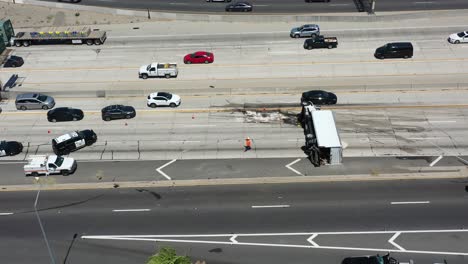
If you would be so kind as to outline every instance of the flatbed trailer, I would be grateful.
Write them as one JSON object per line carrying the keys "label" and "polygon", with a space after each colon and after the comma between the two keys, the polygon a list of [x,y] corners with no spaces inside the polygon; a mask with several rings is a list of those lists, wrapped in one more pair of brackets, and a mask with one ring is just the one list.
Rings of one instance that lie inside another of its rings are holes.
{"label": "flatbed trailer", "polygon": [[107,37],[105,31],[96,30],[92,30],[88,27],[55,27],[39,30],[41,31],[26,31],[18,32],[15,36],[10,39],[10,45],[18,47],[22,46],[27,47],[34,44],[81,44],[85,43],[88,45],[100,45],[104,43]]}

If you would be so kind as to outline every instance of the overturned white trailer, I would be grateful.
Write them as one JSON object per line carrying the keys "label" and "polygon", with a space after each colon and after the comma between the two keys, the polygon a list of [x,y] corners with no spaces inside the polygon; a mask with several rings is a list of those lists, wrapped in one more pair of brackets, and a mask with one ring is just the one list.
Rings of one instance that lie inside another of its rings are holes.
{"label": "overturned white trailer", "polygon": [[311,161],[315,166],[326,165],[336,165],[342,163],[343,150],[339,134],[337,129],[333,112],[330,110],[318,110],[312,103],[307,105],[304,105],[301,113],[299,119],[304,130],[306,144],[303,148],[304,152],[308,155]]}

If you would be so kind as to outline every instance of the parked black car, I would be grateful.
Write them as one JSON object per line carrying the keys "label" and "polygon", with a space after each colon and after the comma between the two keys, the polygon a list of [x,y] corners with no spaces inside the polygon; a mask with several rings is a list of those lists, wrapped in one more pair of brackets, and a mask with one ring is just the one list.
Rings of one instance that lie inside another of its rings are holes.
{"label": "parked black car", "polygon": [[47,118],[49,122],[75,121],[82,120],[84,116],[84,114],[82,110],[73,108],[65,107],[61,107],[50,110],[49,110],[47,114]]}
{"label": "parked black car", "polygon": [[301,103],[303,104],[308,102],[312,102],[313,104],[320,105],[328,104],[328,105],[337,103],[337,97],[334,93],[328,92],[321,90],[312,90],[303,93],[301,99]]}
{"label": "parked black car", "polygon": [[136,110],[132,106],[116,105],[111,105],[106,107],[101,110],[102,114],[102,119],[106,121],[109,121],[115,119],[127,119],[134,118],[136,115]]}
{"label": "parked black car", "polygon": [[5,69],[6,68],[13,67],[13,68],[17,67],[21,67],[24,63],[24,61],[22,57],[16,56],[10,56],[4,64]]}
{"label": "parked black car", "polygon": [[71,132],[63,135],[56,138],[52,139],[52,146],[53,150],[56,155],[65,155],[69,154],[69,153],[93,144],[97,141],[97,135],[93,130],[87,129],[88,130],[77,131]]}
{"label": "parked black car", "polygon": [[225,11],[229,12],[232,11],[245,12],[249,11],[249,12],[253,10],[253,7],[250,3],[246,2],[235,2],[237,3],[230,4],[226,6]]}
{"label": "parked black car", "polygon": [[409,42],[398,42],[396,43],[389,43],[376,49],[374,56],[379,59],[392,58],[405,58],[403,59],[411,58],[413,55],[413,47],[411,43]]}
{"label": "parked black car", "polygon": [[0,157],[5,156],[13,156],[18,154],[22,152],[23,148],[23,146],[20,142],[14,141],[0,141]]}

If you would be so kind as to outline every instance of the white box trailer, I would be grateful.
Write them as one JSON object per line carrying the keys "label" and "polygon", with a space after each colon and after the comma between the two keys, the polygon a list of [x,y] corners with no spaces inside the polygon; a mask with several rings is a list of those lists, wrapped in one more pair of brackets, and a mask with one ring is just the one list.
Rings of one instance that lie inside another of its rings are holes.
{"label": "white box trailer", "polygon": [[342,163],[342,146],[338,131],[336,127],[334,116],[332,111],[328,110],[321,110],[319,111],[312,111],[312,118],[314,126],[315,134],[317,141],[317,146],[319,147],[321,155],[326,156],[330,165],[336,165]]}
{"label": "white box trailer", "polygon": [[76,170],[77,166],[76,162],[73,158],[69,157],[63,157],[55,155],[29,155],[28,158],[28,163],[24,166],[24,170],[25,176],[36,176],[55,174],[60,174],[66,176],[72,173]]}

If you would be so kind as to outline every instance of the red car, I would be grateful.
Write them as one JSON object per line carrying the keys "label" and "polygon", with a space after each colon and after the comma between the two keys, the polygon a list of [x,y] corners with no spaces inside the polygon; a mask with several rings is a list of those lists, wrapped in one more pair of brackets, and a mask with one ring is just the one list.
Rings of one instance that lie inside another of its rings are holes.
{"label": "red car", "polygon": [[209,52],[202,51],[198,51],[196,52],[191,54],[187,54],[184,58],[184,62],[185,64],[198,63],[213,63],[214,59],[214,54]]}

